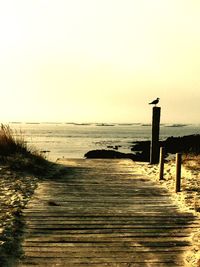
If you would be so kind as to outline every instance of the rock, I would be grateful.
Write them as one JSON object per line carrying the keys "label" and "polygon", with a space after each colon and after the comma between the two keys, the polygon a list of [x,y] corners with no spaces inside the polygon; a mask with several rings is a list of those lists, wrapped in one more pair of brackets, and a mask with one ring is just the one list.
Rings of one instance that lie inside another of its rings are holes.
{"label": "rock", "polygon": [[[170,152],[172,154],[179,153],[187,153],[200,154],[200,135],[187,135],[189,136],[175,137],[169,137],[165,140],[159,142],[159,146],[165,148],[165,152],[167,156]],[[143,157],[148,160],[150,153],[150,141],[136,141],[138,142],[134,142],[131,151],[138,152],[142,153]]]}
{"label": "rock", "polygon": [[92,159],[91,158],[96,158],[119,159],[127,158],[131,159],[135,161],[146,161],[144,155],[141,153],[135,153],[137,154],[129,153],[124,153],[112,150],[94,150],[87,152],[84,156],[84,157]]}
{"label": "rock", "polygon": [[189,135],[187,136],[177,137],[173,137],[173,136],[168,138],[164,141],[162,141],[160,142],[160,146],[164,146],[167,153],[176,153],[180,152],[185,153],[189,153],[200,154],[200,135]]}

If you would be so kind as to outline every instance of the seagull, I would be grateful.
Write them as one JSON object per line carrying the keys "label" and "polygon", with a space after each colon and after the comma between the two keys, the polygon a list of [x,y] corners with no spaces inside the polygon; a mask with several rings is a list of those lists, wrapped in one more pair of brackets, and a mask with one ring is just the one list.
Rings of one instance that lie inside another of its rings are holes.
{"label": "seagull", "polygon": [[156,106],[158,103],[160,98],[158,98],[153,101],[148,104],[154,104]]}

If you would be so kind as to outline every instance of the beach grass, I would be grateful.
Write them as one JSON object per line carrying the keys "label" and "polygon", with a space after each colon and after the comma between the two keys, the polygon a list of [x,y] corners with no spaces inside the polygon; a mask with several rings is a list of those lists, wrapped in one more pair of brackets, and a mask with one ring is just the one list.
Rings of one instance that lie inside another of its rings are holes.
{"label": "beach grass", "polygon": [[9,166],[11,169],[16,170],[27,171],[36,174],[44,174],[47,169],[51,164],[37,149],[32,146],[29,146],[26,141],[22,132],[20,131],[15,131],[11,129],[9,125],[1,124],[0,131],[0,162]]}
{"label": "beach grass", "polygon": [[27,143],[22,132],[23,131],[16,131],[11,129],[9,125],[0,124],[0,173],[1,177],[0,182],[0,204],[1,208],[0,221],[0,266],[15,266],[15,258],[22,256],[21,243],[21,232],[24,226],[23,221],[21,216],[22,210],[26,205],[33,193],[40,179],[52,178],[57,175],[57,165],[54,163],[49,161],[35,148]]}

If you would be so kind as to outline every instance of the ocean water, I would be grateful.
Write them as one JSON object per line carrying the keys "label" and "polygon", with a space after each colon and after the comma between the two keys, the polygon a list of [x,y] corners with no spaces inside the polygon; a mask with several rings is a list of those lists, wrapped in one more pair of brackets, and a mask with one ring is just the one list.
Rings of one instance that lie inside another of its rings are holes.
{"label": "ocean water", "polygon": [[[111,146],[120,146],[118,151],[127,153],[132,151],[130,149],[133,142],[139,140],[151,140],[151,125],[143,124],[86,124],[64,123],[10,123],[10,127],[14,130],[21,131],[29,145],[36,147],[40,151],[50,151],[46,153],[48,159],[54,161],[58,158],[84,158],[84,154],[90,150],[97,149],[106,149]],[[170,136],[180,136],[194,134],[200,134],[200,125],[161,125],[160,130],[160,141]]]}

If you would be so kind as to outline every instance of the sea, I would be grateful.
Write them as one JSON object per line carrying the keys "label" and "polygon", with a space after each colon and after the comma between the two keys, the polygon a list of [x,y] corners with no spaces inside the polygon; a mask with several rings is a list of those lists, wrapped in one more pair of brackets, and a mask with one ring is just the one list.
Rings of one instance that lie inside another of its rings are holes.
{"label": "sea", "polygon": [[[117,148],[120,152],[130,153],[133,142],[145,140],[151,140],[151,124],[135,123],[83,123],[56,123],[58,122],[50,123],[29,123],[13,122],[8,124],[14,132],[17,133],[21,132],[28,145],[35,148],[46,156],[50,161],[55,161],[59,158],[84,158],[85,153],[91,150],[100,149],[113,149]],[[162,124],[160,127],[160,140],[163,140],[171,136],[181,136],[195,134],[200,134],[200,124]]]}

